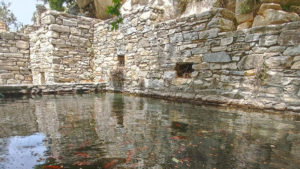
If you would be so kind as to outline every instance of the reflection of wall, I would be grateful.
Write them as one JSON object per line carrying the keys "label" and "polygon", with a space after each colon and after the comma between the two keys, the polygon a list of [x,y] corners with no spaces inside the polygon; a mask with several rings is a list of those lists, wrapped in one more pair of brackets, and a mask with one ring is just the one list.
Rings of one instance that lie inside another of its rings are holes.
{"label": "reflection of wall", "polygon": [[[191,167],[200,168],[204,165],[208,168],[240,168],[260,166],[262,169],[264,165],[276,168],[295,168],[299,163],[300,153],[299,130],[294,116],[287,116],[230,109],[221,109],[217,107],[209,107],[169,102],[157,99],[136,97],[110,93],[96,95],[72,96],[48,96],[32,99],[28,102],[19,102],[9,103],[7,107],[0,106],[0,126],[9,126],[1,130],[12,135],[0,135],[4,137],[13,135],[30,134],[39,130],[47,136],[47,145],[52,156],[58,157],[63,156],[62,161],[73,164],[76,160],[82,160],[80,156],[76,156],[76,152],[86,152],[91,156],[90,161],[97,159],[102,160],[120,159],[125,160],[128,156],[132,158],[128,165],[139,163],[145,168],[150,168],[156,165],[160,165],[164,168],[172,168],[172,158],[175,157],[179,159],[187,157],[191,158]],[[11,119],[21,124],[22,128],[15,125],[10,127]],[[15,114],[16,110],[20,110],[24,114]],[[181,139],[175,136],[183,136]],[[177,153],[180,148],[181,152]]]}
{"label": "reflection of wall", "polygon": [[[265,163],[274,167],[282,166],[283,161],[277,160],[278,154],[286,154],[291,161],[291,167],[297,163],[297,155],[299,143],[294,140],[291,142],[286,139],[288,132],[297,130],[291,119],[287,121],[283,120],[281,116],[269,114],[253,113],[231,110],[224,110],[224,114],[215,108],[206,108],[202,109],[197,106],[167,103],[151,99],[126,96],[122,96],[118,94],[106,94],[105,97],[98,98],[95,102],[95,113],[97,133],[99,137],[104,139],[107,158],[111,157],[126,158],[131,149],[135,151],[134,157],[149,159],[152,152],[153,159],[146,164],[154,166],[157,161],[161,160],[163,166],[166,159],[170,160],[179,148],[181,144],[169,138],[179,135],[190,137],[189,142],[196,144],[202,143],[199,148],[186,148],[185,156],[192,156],[191,158],[199,163],[193,163],[194,167],[202,167],[199,160],[209,168],[221,164],[218,168],[226,167],[231,168],[236,168],[248,166],[256,166]],[[113,108],[113,102],[119,100],[120,96],[122,98],[123,112],[123,126],[118,125],[118,117],[115,113],[120,107]],[[188,131],[181,131],[177,129],[171,128],[172,122],[180,122],[188,125]],[[203,137],[198,137],[196,132],[205,130],[207,133],[203,132]],[[149,149],[145,152],[140,152],[138,149],[145,146]],[[209,155],[217,152],[211,148],[216,148],[218,153],[217,157]],[[283,148],[288,145],[288,149]],[[291,137],[295,137],[293,133]],[[276,148],[270,147],[274,145]],[[201,157],[201,160],[196,158]]]}
{"label": "reflection of wall", "polygon": [[31,103],[32,102],[27,100],[21,101],[23,100],[19,100],[17,101],[8,101],[4,104],[0,106],[0,138],[15,136],[27,136],[32,134],[38,132],[38,129],[36,121],[36,117],[34,113],[35,105]]}
{"label": "reflection of wall", "polygon": [[[38,121],[39,130],[47,135],[49,139],[47,143],[50,148],[51,155],[55,157],[64,157],[66,163],[72,164],[76,162],[77,158],[73,159],[69,157],[75,156],[78,151],[80,152],[80,146],[99,145],[99,141],[94,129],[94,122],[92,118],[94,115],[94,102],[90,101],[90,97],[86,98],[79,96],[45,96],[35,102],[36,106],[36,113]],[[103,153],[98,150],[90,150],[89,155],[95,158],[97,155]],[[84,145],[84,144],[88,142],[88,144]]]}

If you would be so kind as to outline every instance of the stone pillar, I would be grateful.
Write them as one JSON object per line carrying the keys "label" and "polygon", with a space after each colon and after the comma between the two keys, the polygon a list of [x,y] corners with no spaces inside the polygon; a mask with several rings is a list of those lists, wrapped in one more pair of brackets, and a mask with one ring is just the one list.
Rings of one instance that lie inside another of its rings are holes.
{"label": "stone pillar", "polygon": [[36,11],[34,15],[34,26],[41,26],[41,14],[43,13],[48,9],[44,6],[42,5],[36,5]]}
{"label": "stone pillar", "polygon": [[6,24],[2,21],[0,21],[0,32],[6,32],[7,30]]}

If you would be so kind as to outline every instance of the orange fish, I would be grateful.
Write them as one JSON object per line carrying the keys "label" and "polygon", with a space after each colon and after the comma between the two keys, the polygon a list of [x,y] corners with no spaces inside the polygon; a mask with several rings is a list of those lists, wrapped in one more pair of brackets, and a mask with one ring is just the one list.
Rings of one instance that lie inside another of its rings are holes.
{"label": "orange fish", "polygon": [[107,169],[112,167],[116,165],[119,161],[115,159],[105,165],[104,168]]}
{"label": "orange fish", "polygon": [[170,137],[170,139],[175,140],[179,140],[186,139],[186,137],[184,136],[172,136],[174,137]]}
{"label": "orange fish", "polygon": [[62,166],[52,165],[47,165],[42,168],[47,169],[59,169],[64,168]]}
{"label": "orange fish", "polygon": [[91,157],[86,153],[80,152],[76,152],[76,155],[86,158],[87,158]]}
{"label": "orange fish", "polygon": [[75,165],[80,166],[86,165],[90,165],[90,162],[78,161],[75,163]]}

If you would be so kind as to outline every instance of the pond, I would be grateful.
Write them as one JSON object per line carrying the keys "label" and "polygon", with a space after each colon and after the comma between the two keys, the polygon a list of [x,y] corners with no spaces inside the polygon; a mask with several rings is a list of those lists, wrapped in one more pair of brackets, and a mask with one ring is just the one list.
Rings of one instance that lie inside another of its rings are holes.
{"label": "pond", "polygon": [[50,96],[0,100],[0,169],[51,169],[68,168],[72,169],[81,168],[99,169],[118,168],[134,168],[171,169],[175,168],[212,169],[272,168],[297,169],[300,164],[300,119],[298,115],[286,115],[271,113],[266,113],[208,106],[201,106],[142,97],[137,97],[113,93],[98,94]]}

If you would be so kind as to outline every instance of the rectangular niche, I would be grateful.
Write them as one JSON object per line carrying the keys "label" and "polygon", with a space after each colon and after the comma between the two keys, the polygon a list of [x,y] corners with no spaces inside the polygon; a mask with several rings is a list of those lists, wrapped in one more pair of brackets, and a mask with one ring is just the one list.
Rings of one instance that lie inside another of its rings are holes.
{"label": "rectangular niche", "polygon": [[45,72],[40,72],[40,79],[41,85],[44,85],[45,83]]}
{"label": "rectangular niche", "polygon": [[123,55],[118,55],[118,65],[122,67],[126,66],[125,65],[125,56]]}
{"label": "rectangular niche", "polygon": [[175,68],[177,75],[177,77],[184,78],[191,78],[191,75],[194,70],[192,67],[193,65],[193,63],[176,63],[176,67]]}

